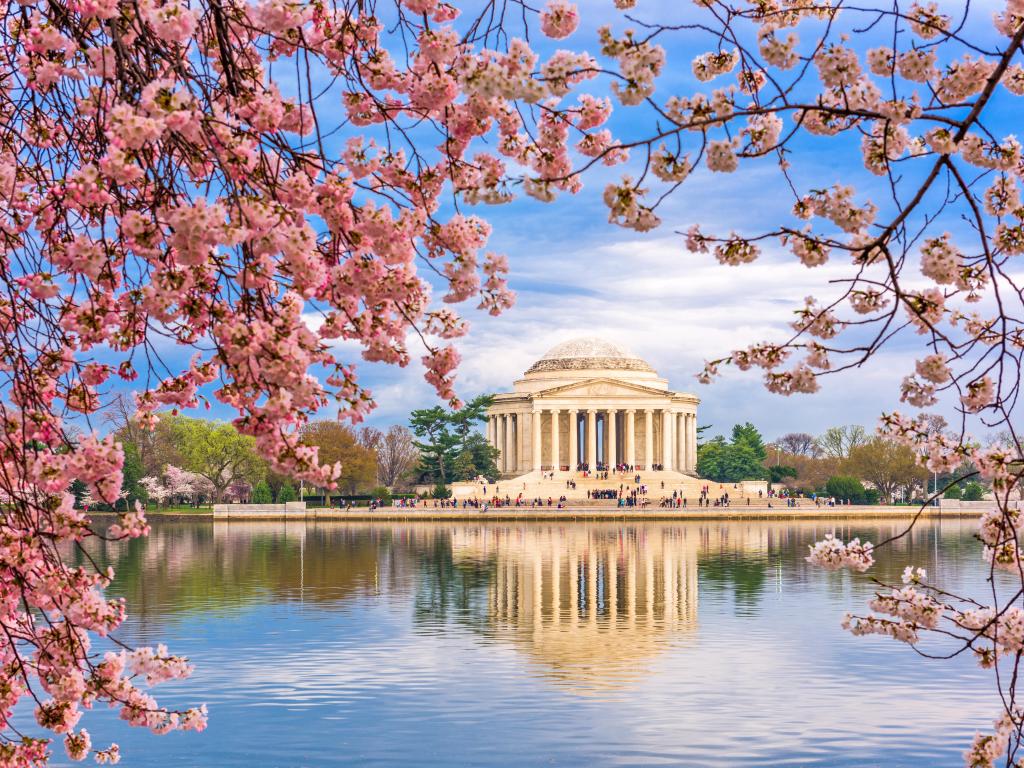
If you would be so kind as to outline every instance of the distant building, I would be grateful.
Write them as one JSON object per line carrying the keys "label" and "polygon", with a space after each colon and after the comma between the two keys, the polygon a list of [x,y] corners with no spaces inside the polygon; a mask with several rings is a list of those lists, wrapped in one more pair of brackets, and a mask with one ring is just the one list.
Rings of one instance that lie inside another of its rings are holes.
{"label": "distant building", "polygon": [[697,398],[694,394],[672,391],[650,364],[619,346],[599,338],[578,338],[556,345],[529,368],[523,378],[514,383],[512,392],[497,394],[489,411],[488,439],[500,452],[498,465],[505,478],[551,471],[561,473],[587,468],[593,471],[627,465],[645,473],[655,471],[692,476],[696,471]]}

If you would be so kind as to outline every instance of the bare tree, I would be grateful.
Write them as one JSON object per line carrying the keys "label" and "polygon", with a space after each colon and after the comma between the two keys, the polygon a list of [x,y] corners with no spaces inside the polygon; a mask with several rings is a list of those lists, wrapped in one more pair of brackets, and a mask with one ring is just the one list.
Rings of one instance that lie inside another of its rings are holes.
{"label": "bare tree", "polygon": [[[362,440],[372,440],[373,443],[363,443],[377,451],[378,480],[380,484],[392,489],[407,478],[419,460],[419,452],[413,443],[412,433],[405,427],[400,425],[393,425],[385,432],[371,428],[365,428],[360,435]],[[372,430],[372,434],[366,434]]]}
{"label": "bare tree", "polygon": [[827,456],[841,460],[849,457],[852,450],[867,443],[869,439],[863,427],[856,425],[830,427],[826,432],[819,436],[816,442],[820,450]]}
{"label": "bare tree", "polygon": [[947,420],[942,416],[938,414],[924,414],[922,418],[926,432],[930,435],[938,435],[945,434],[949,425]]}
{"label": "bare tree", "polygon": [[166,463],[180,463],[180,459],[173,447],[173,442],[166,422],[160,423],[152,430],[141,427],[135,420],[136,406],[132,396],[124,393],[116,393],[102,415],[102,421],[119,440],[132,444],[136,447],[145,472],[150,475],[159,475]]}
{"label": "bare tree", "polygon": [[357,437],[358,443],[364,447],[376,451],[378,450],[384,437],[384,432],[378,428],[367,426],[359,430]]}
{"label": "bare tree", "polygon": [[806,456],[820,456],[821,450],[817,444],[814,436],[807,433],[789,433],[781,437],[776,441],[776,445],[784,451],[791,454]]}

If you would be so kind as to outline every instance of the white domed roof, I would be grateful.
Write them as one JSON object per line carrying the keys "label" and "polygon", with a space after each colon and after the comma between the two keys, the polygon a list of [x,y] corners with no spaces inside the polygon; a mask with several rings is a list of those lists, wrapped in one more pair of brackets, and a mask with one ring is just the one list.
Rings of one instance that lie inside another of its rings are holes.
{"label": "white domed roof", "polygon": [[560,343],[553,347],[526,372],[592,369],[609,369],[647,371],[653,371],[652,367],[636,355],[620,346],[601,338],[593,337],[580,337]]}

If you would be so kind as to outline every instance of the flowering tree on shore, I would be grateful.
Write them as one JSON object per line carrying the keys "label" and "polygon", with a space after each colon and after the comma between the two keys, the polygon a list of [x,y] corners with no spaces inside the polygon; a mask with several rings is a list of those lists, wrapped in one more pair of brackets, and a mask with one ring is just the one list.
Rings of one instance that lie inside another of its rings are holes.
{"label": "flowering tree on shore", "polygon": [[[1022,300],[1012,263],[1024,250],[1020,145],[999,131],[1000,104],[1024,94],[1024,2],[1009,0],[993,19],[946,16],[932,3],[892,1],[843,9],[839,0],[696,0],[673,25],[631,0],[610,0],[595,52],[553,50],[534,37],[569,38],[582,20],[574,4],[553,0],[539,11],[518,0],[452,5],[438,0],[340,1],[234,0],[22,0],[6,5],[0,83],[0,237],[4,262],[0,307],[3,525],[0,531],[2,693],[0,765],[45,764],[49,743],[15,728],[9,717],[19,702],[35,702],[38,726],[62,736],[69,757],[116,761],[117,747],[95,750],[78,724],[83,708],[109,702],[127,722],[160,731],[204,727],[204,710],[167,711],[142,688],[189,673],[188,663],[163,648],[92,652],[92,637],[110,637],[123,620],[124,606],[101,594],[113,574],[65,566],[60,547],[147,533],[138,508],[103,530],[76,508],[68,487],[78,479],[99,500],[114,503],[121,488],[122,450],[112,437],[69,438],[70,419],[88,425],[121,382],[135,382],[139,424],[152,426],[161,408],[190,409],[210,395],[237,411],[236,423],[276,471],[328,488],[341,473],[300,440],[300,429],[318,409],[336,400],[345,419],[358,420],[373,403],[337,342],[358,346],[365,360],[407,365],[419,344],[427,380],[455,406],[453,342],[467,327],[451,305],[470,300],[494,315],[511,306],[505,257],[484,251],[490,227],[466,206],[509,202],[518,191],[546,201],[578,191],[590,170],[625,164],[629,173],[603,190],[612,223],[642,231],[658,227],[660,205],[691,176],[774,168],[793,197],[792,214],[767,231],[718,233],[693,225],[685,244],[728,265],[748,264],[774,243],[810,269],[831,260],[849,264],[847,276],[797,308],[792,338],[749,345],[708,363],[705,380],[727,365],[763,368],[769,390],[786,394],[815,391],[819,378],[862,365],[904,331],[919,335],[921,355],[902,384],[902,398],[915,409],[952,394],[962,414],[957,439],[930,431],[920,416],[889,414],[884,432],[916,449],[933,472],[972,462],[997,492],[981,528],[988,566],[1024,578],[1017,547],[1017,514],[1006,501],[1021,479],[1020,442],[1012,424],[1020,374]],[[1024,653],[1020,592],[960,603],[911,569],[906,584],[878,597],[871,616],[850,619],[850,628],[914,642],[926,630],[952,633],[997,671]],[[1012,676],[999,676],[1003,714],[994,733],[980,736],[967,758],[972,766],[1015,761],[1023,729]],[[691,70],[707,91],[656,92],[672,40],[698,51]],[[866,569],[872,545],[829,539],[811,553],[815,563]],[[861,190],[828,175],[810,148],[856,158],[866,177]],[[983,450],[968,437],[977,425],[1007,430],[1012,439]],[[612,100],[630,112],[632,129],[611,133]],[[167,345],[193,354],[190,363],[175,363]]]}
{"label": "flowering tree on shore", "polygon": [[[166,501],[184,502],[189,504],[193,503],[201,496],[212,498],[216,490],[213,484],[204,476],[180,468],[173,465],[167,465],[164,469],[162,476],[148,476],[141,479],[140,483],[146,491],[147,495],[151,501],[162,504]],[[247,488],[240,488],[234,493],[237,497],[248,493]]]}

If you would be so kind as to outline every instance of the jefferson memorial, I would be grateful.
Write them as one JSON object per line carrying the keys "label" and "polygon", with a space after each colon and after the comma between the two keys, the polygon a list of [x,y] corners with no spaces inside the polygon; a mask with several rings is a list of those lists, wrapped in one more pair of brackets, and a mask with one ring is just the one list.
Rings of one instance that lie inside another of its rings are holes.
{"label": "jefferson memorial", "polygon": [[540,472],[573,473],[580,469],[603,470],[626,464],[646,474],[656,470],[662,478],[683,480],[695,474],[698,399],[694,394],[669,390],[668,383],[647,362],[617,345],[598,338],[578,338],[555,345],[514,383],[512,392],[497,394],[488,413],[487,438],[499,451],[498,467],[505,479]]}

